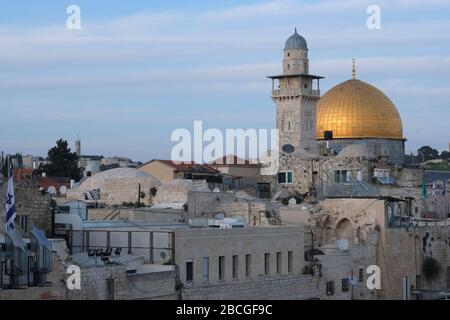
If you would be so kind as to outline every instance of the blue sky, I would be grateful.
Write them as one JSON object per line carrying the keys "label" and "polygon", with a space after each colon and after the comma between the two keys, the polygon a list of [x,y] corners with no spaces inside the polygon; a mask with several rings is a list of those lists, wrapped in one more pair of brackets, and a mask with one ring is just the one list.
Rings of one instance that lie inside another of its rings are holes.
{"label": "blue sky", "polygon": [[[415,150],[426,143],[444,151],[450,141],[450,1],[446,0],[374,0],[310,1],[302,0],[256,1],[219,0],[173,1],[125,1],[113,0],[91,1],[2,1],[0,7],[0,148],[8,153],[19,152],[43,156],[59,137],[69,140],[72,146],[77,135],[82,139],[83,154],[121,155],[144,161],[154,158],[168,158],[173,144],[169,136],[176,127],[192,129],[194,120],[203,120],[205,128],[272,128],[275,124],[275,107],[270,98],[271,83],[265,76],[281,72],[283,43],[296,26],[308,42],[311,73],[326,76],[321,85],[322,93],[336,84],[351,77],[351,59],[356,56],[358,78],[376,86],[385,92],[396,105],[402,117],[407,150]],[[82,29],[77,31],[66,30],[66,7],[76,3],[81,9]],[[381,7],[381,30],[366,29],[367,6],[375,3]]]}

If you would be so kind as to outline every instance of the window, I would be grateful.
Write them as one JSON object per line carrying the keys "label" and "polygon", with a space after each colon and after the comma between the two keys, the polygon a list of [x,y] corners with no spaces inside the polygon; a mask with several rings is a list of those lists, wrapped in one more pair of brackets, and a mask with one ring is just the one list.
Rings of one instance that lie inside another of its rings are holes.
{"label": "window", "polygon": [[115,297],[114,292],[114,279],[107,279],[107,300],[114,300]]}
{"label": "window", "polygon": [[290,55],[289,51],[287,54],[287,57],[291,56]]}
{"label": "window", "polygon": [[193,261],[189,261],[187,262],[186,263],[186,281],[193,281]]}
{"label": "window", "polygon": [[251,277],[251,254],[246,254],[245,258],[246,272],[246,277]]}
{"label": "window", "polygon": [[335,291],[334,281],[331,281],[326,283],[326,294],[328,295],[332,295],[336,292]]}
{"label": "window", "polygon": [[335,170],[334,173],[334,182],[337,183],[344,183],[349,182],[348,170]]}
{"label": "window", "polygon": [[28,233],[29,227],[28,229],[29,216],[27,215],[19,215],[16,217],[20,218],[18,220],[20,228],[22,229],[24,233]]}
{"label": "window", "polygon": [[294,252],[290,251],[288,253],[288,273],[292,273],[293,269],[293,253]]}
{"label": "window", "polygon": [[238,257],[237,255],[233,255],[232,260],[232,275],[233,279],[237,279],[238,277]]}
{"label": "window", "polygon": [[202,270],[202,274],[203,282],[208,282],[209,280],[209,257],[204,257],[203,259]]}
{"label": "window", "polygon": [[219,256],[219,280],[224,280],[225,270],[225,256]]}
{"label": "window", "polygon": [[348,292],[350,287],[350,280],[349,278],[345,278],[343,279],[342,280],[342,292]]}
{"label": "window", "polygon": [[359,282],[363,282],[364,280],[364,270],[363,268],[359,268],[359,275],[358,280]]}
{"label": "window", "polygon": [[264,270],[265,275],[270,275],[270,253],[265,253],[264,258]]}
{"label": "window", "polygon": [[450,266],[447,266],[447,289],[450,289]]}
{"label": "window", "polygon": [[288,71],[290,69],[290,65],[288,63],[287,67]]}
{"label": "window", "polygon": [[279,172],[278,175],[278,183],[291,184],[293,183],[293,173],[292,171],[289,171],[285,172]]}
{"label": "window", "polygon": [[276,269],[277,274],[281,274],[282,272],[282,254],[281,252],[277,252]]}

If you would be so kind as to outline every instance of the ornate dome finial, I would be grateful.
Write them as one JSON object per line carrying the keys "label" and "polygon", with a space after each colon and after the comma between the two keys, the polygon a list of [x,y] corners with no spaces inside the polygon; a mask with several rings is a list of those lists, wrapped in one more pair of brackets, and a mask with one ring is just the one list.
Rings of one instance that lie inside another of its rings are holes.
{"label": "ornate dome finial", "polygon": [[295,27],[295,32],[293,33],[297,33],[297,27]]}
{"label": "ornate dome finial", "polygon": [[355,63],[356,61],[354,57],[352,60],[352,79],[356,79],[356,70]]}

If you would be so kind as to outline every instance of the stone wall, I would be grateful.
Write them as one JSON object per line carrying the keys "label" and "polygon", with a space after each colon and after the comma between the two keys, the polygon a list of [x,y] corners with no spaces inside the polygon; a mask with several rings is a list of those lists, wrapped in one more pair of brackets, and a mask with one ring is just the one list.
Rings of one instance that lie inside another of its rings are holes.
{"label": "stone wall", "polygon": [[301,300],[317,298],[323,295],[324,291],[319,279],[311,276],[287,276],[278,278],[268,279],[263,278],[245,282],[241,282],[222,284],[208,285],[196,287],[184,287],[182,291],[182,300],[238,300],[242,299],[247,300]]}
{"label": "stone wall", "polygon": [[277,220],[279,208],[280,206],[278,202],[248,202],[241,201],[237,202],[224,203],[222,206],[222,209],[226,217],[240,217],[244,219],[249,225],[256,226],[266,225],[273,224],[279,224],[279,221]]}
{"label": "stone wall", "polygon": [[362,176],[363,181],[370,181],[373,174],[373,169],[374,163],[365,158],[357,157],[346,158],[332,157],[312,157],[306,158],[293,154],[280,153],[280,166],[279,171],[293,171],[293,184],[277,184],[277,190],[286,190],[292,193],[297,192],[303,194],[309,191],[312,187],[316,188],[319,196],[325,192],[328,185],[334,184],[334,170],[347,170],[351,175],[352,181],[356,181],[359,170]]}
{"label": "stone wall", "polygon": [[[15,182],[14,189],[16,200],[16,226],[20,221],[20,216],[28,216],[28,221],[27,232],[24,232],[24,236],[28,237],[33,225],[43,230],[49,236],[51,232],[52,222],[50,207],[50,198],[47,194],[43,194],[38,191],[38,186],[26,180]],[[3,210],[0,210],[0,225],[1,231],[5,230],[4,220],[5,221],[5,198],[7,186],[7,182],[5,180],[4,183],[0,185],[0,206]]]}
{"label": "stone wall", "polygon": [[[372,154],[376,157],[380,156],[384,156],[388,157],[388,162],[394,164],[402,164],[404,160],[404,140],[384,139],[334,139],[330,142],[333,149],[342,150],[346,146],[357,143],[365,145],[371,154]],[[326,141],[320,141],[319,144],[326,145]]]}
{"label": "stone wall", "polygon": [[[304,238],[302,226],[279,226],[275,227],[254,227],[230,229],[195,229],[177,230],[175,243],[176,261],[180,269],[180,277],[186,288],[201,286],[206,282],[210,285],[224,283],[247,282],[263,278],[280,277],[290,275],[301,275],[304,264]],[[192,280],[187,279],[187,265],[192,262]],[[204,258],[208,258],[208,274],[205,279]],[[219,265],[222,258],[223,265]],[[222,270],[222,279],[219,271]],[[288,261],[291,254],[291,262]]]}
{"label": "stone wall", "polygon": [[178,299],[178,293],[175,289],[176,283],[176,276],[174,271],[164,271],[160,272],[131,274],[127,276],[127,290],[126,299],[135,300],[174,300]]}
{"label": "stone wall", "polygon": [[194,218],[198,217],[202,218],[206,217],[211,216],[222,211],[222,204],[236,201],[236,193],[211,192],[189,191],[188,194],[188,214],[189,218]]}

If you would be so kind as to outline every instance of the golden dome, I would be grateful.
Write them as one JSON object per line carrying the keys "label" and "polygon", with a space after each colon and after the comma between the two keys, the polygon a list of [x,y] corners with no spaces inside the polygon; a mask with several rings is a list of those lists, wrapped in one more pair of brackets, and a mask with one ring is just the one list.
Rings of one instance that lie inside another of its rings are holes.
{"label": "golden dome", "polygon": [[316,133],[317,139],[324,139],[324,131],[333,131],[333,139],[362,138],[374,138],[403,139],[403,134],[401,118],[395,106],[392,102],[383,92],[371,85],[362,81],[356,79],[352,79],[337,85],[331,89],[320,98],[317,105],[317,118]]}

